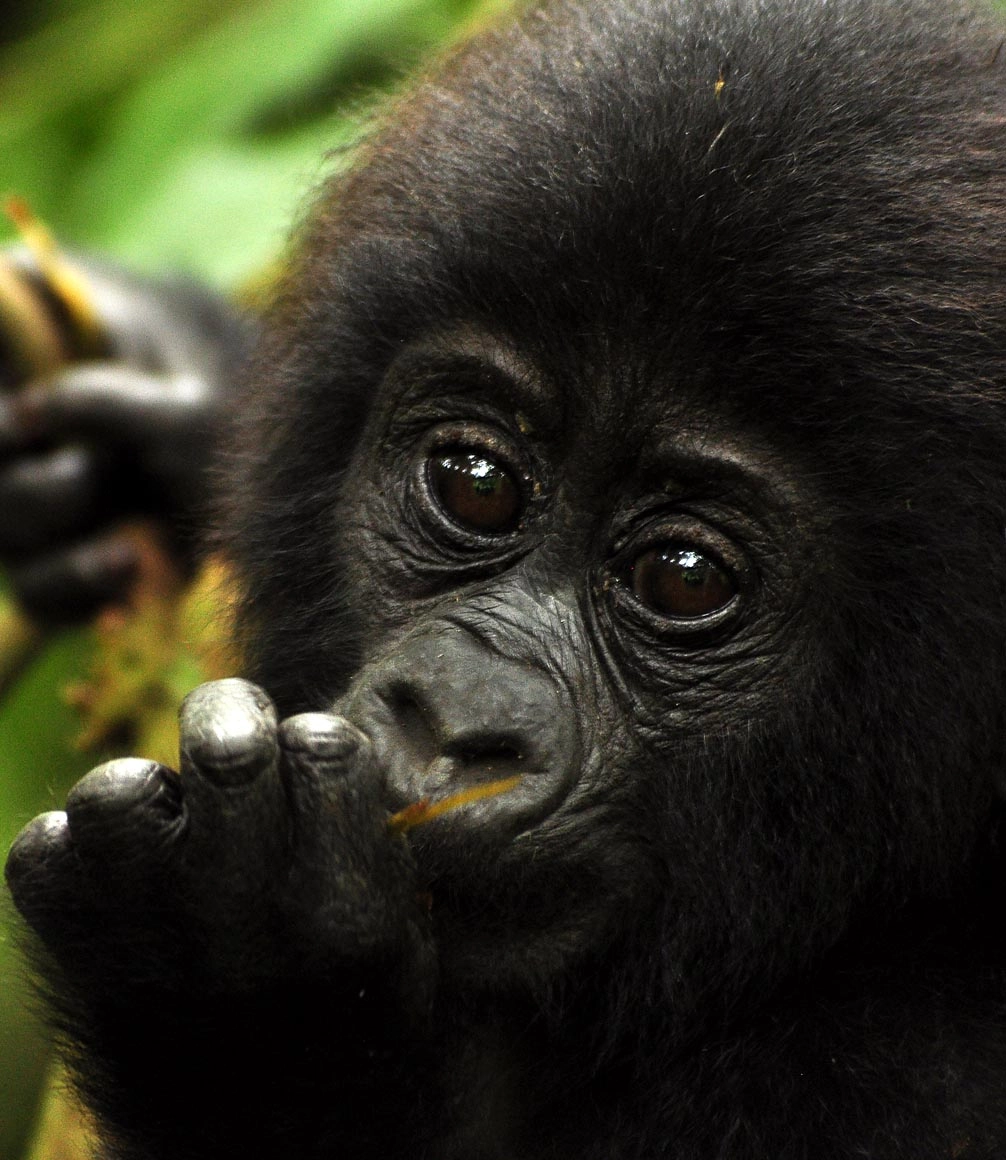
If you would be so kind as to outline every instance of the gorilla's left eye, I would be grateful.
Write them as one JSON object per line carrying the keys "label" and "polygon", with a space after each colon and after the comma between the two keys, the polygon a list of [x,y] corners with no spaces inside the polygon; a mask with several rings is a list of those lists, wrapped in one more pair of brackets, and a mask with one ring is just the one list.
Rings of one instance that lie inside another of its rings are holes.
{"label": "gorilla's left eye", "polygon": [[465,529],[483,534],[498,535],[513,531],[517,527],[522,510],[521,491],[512,473],[494,459],[477,451],[458,450],[433,455],[428,461],[427,470],[431,488],[445,513]]}
{"label": "gorilla's left eye", "polygon": [[630,570],[632,592],[643,605],[659,615],[675,619],[688,620],[708,616],[726,607],[737,595],[737,586],[728,572],[713,559],[692,547],[672,544],[663,544],[646,551],[636,559]]}

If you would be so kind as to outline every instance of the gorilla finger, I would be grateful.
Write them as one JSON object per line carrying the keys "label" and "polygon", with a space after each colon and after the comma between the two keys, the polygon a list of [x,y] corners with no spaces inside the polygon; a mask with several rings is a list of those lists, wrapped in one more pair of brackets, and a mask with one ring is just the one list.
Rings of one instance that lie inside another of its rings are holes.
{"label": "gorilla finger", "polygon": [[185,698],[181,711],[183,771],[198,773],[219,787],[242,788],[256,780],[264,771],[275,765],[278,748],[276,735],[277,721],[275,710],[268,696],[252,683],[240,678],[231,678],[202,684]]}
{"label": "gorilla finger", "polygon": [[230,887],[240,892],[257,890],[274,869],[286,842],[287,806],[280,778],[276,711],[263,690],[245,680],[234,678],[204,684],[189,694],[182,706],[180,731],[181,769],[188,814],[187,864],[195,875],[205,874],[211,867],[223,895]]}
{"label": "gorilla finger", "polygon": [[15,421],[22,431],[50,438],[83,438],[133,444],[155,444],[173,433],[193,427],[193,414],[199,414],[210,405],[210,396],[205,384],[197,376],[172,378],[121,364],[83,363],[71,366],[50,380],[32,385],[14,396]]}
{"label": "gorilla finger", "polygon": [[379,781],[373,775],[373,751],[369,738],[342,716],[314,711],[287,718],[280,726],[279,741],[283,752],[286,787],[292,813],[298,859],[312,865],[318,851],[331,841],[333,826],[341,829],[357,824],[361,805],[366,802],[369,816],[383,823],[383,813],[378,809]]}
{"label": "gorilla finger", "polygon": [[51,811],[36,817],[21,830],[9,850],[5,868],[6,880],[16,907],[28,923],[41,935],[58,926],[70,895],[70,888],[80,870],[71,845],[66,813],[59,811]]}
{"label": "gorilla finger", "polygon": [[136,547],[127,540],[112,534],[8,569],[9,580],[25,611],[43,623],[53,625],[81,623],[103,607],[124,600],[138,565]]}
{"label": "gorilla finger", "polygon": [[[180,780],[175,772],[153,761],[134,758],[124,758],[108,762],[94,769],[78,782],[68,796],[66,810],[72,841],[82,861],[94,871],[140,872],[164,862],[176,845],[185,826],[185,811]],[[134,880],[128,877],[122,881],[127,886]]]}
{"label": "gorilla finger", "polygon": [[95,523],[101,513],[103,468],[99,458],[82,447],[68,446],[47,453],[19,459],[0,472],[0,554],[9,555],[38,552]]}

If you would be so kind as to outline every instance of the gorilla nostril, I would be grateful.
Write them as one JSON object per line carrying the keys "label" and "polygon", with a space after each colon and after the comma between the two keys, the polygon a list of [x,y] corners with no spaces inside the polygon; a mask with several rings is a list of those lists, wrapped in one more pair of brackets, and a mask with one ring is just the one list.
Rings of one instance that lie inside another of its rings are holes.
{"label": "gorilla nostril", "polygon": [[400,752],[428,786],[439,783],[478,782],[505,777],[521,771],[527,747],[510,733],[469,728],[456,732],[428,707],[414,688],[404,683],[396,683],[381,695],[394,721],[394,735]]}
{"label": "gorilla nostril", "polygon": [[484,737],[463,737],[449,740],[442,748],[444,758],[452,759],[460,769],[472,771],[485,771],[501,777],[504,773],[517,772],[524,760],[524,748],[514,739],[509,737],[488,736]]}
{"label": "gorilla nostril", "polygon": [[398,741],[409,753],[418,765],[424,766],[434,759],[440,750],[437,725],[433,716],[416,695],[414,691],[404,684],[395,683],[380,695],[391,715]]}

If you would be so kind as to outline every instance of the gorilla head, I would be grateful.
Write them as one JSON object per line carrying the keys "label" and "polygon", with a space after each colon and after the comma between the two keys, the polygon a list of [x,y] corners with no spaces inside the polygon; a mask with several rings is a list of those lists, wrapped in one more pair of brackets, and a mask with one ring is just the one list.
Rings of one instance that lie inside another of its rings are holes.
{"label": "gorilla head", "polygon": [[[182,718],[182,777],[140,761],[103,766],[18,842],[8,871],[21,907],[47,940],[87,1052],[85,1086],[126,1156],[578,1157],[992,1159],[1006,1148],[999,822],[1003,772],[1006,295],[1002,265],[1006,148],[1000,25],[951,0],[622,0],[547,0],[459,49],[396,104],[319,198],[241,398],[222,524],[246,593],[242,625],[251,672],[290,721],[245,683],[200,690]],[[402,838],[387,834],[387,818],[416,800],[473,799]],[[516,776],[509,793],[478,794]]]}
{"label": "gorilla head", "polygon": [[247,582],[255,674],[286,710],[339,702],[379,746],[395,803],[524,769],[520,788],[415,835],[418,856],[452,906],[434,907],[434,922],[462,924],[450,947],[544,975],[641,934],[643,962],[673,996],[672,1010],[806,967],[854,923],[953,889],[988,826],[1002,763],[1003,317],[998,38],[949,5],[548,4],[465,48],[400,103],[322,199],[260,360],[229,524]]}

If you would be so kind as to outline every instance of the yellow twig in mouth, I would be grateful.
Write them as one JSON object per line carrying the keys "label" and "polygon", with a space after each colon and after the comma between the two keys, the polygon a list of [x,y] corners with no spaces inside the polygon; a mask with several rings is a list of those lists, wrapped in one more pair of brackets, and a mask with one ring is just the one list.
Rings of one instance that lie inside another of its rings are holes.
{"label": "yellow twig in mouth", "polygon": [[432,804],[429,798],[424,798],[407,806],[390,817],[387,824],[389,834],[399,835],[470,803],[503,794],[514,788],[521,780],[520,774],[479,785],[452,794]]}

